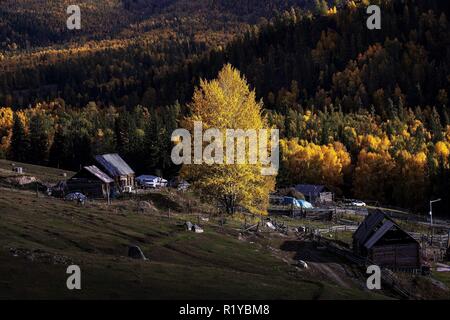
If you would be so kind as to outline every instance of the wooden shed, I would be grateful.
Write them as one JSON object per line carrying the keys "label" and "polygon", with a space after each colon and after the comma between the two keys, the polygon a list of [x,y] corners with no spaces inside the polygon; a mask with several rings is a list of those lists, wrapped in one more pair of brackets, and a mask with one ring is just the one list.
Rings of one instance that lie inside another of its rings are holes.
{"label": "wooden shed", "polygon": [[66,186],[68,192],[80,192],[90,198],[107,198],[110,193],[111,189],[111,185],[114,181],[107,174],[103,172],[97,167],[94,165],[92,166],[86,166],[67,181]]}
{"label": "wooden shed", "polygon": [[370,213],[353,235],[353,246],[355,253],[367,258],[373,263],[381,267],[386,267],[394,269],[416,269],[421,267],[421,250],[419,242],[405,231],[393,220],[385,213],[379,209]]}
{"label": "wooden shed", "polygon": [[333,193],[325,186],[321,185],[299,184],[294,186],[295,190],[303,194],[306,200],[310,201],[309,202],[318,204],[320,203],[324,204],[333,202]]}
{"label": "wooden shed", "polygon": [[131,168],[118,154],[114,153],[115,154],[109,154],[99,155],[95,156],[95,159],[101,168],[113,179],[118,191],[123,191],[127,188],[133,188],[135,184],[135,172]]}

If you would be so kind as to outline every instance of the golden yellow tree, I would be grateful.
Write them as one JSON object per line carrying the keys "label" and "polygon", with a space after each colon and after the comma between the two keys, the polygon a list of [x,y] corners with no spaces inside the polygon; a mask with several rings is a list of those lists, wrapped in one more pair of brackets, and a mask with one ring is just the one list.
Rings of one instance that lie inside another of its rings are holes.
{"label": "golden yellow tree", "polygon": [[387,151],[373,152],[363,149],[359,154],[356,168],[354,174],[353,180],[354,194],[358,197],[364,199],[369,199],[385,201],[392,196],[393,183],[391,177],[393,176],[395,167],[395,161]]}
{"label": "golden yellow tree", "polygon": [[343,178],[351,163],[351,159],[349,154],[345,148],[341,143],[337,142],[327,145],[317,145],[313,143],[299,142],[298,139],[282,140],[280,144],[283,156],[282,160],[283,166],[288,172],[288,181],[290,184],[303,183],[310,183],[323,184],[337,191],[343,184]]}
{"label": "golden yellow tree", "polygon": [[436,143],[435,148],[436,154],[438,157],[438,158],[443,160],[445,165],[449,164],[448,163],[448,160],[450,156],[450,142],[440,141]]}
{"label": "golden yellow tree", "polygon": [[412,154],[405,150],[397,151],[396,158],[396,168],[393,177],[395,184],[395,188],[393,188],[393,195],[398,204],[405,206],[410,206],[415,203],[425,203],[425,197],[428,186],[426,166],[427,164],[427,156],[423,151],[416,154]]}
{"label": "golden yellow tree", "polygon": [[0,154],[5,154],[9,147],[11,136],[11,130],[13,123],[13,112],[11,108],[4,107],[6,108],[0,108]]}
{"label": "golden yellow tree", "polygon": [[[189,106],[192,115],[183,121],[183,126],[192,133],[194,128],[194,122],[201,121],[203,131],[212,128],[218,129],[223,139],[227,142],[227,137],[225,133],[227,129],[242,130],[252,129],[257,130],[268,128],[267,120],[262,115],[262,104],[256,101],[255,92],[250,90],[246,80],[241,76],[240,72],[228,64],[219,73],[217,79],[210,81],[201,81],[200,87],[195,90],[192,102]],[[257,214],[266,214],[270,192],[274,189],[275,181],[274,176],[263,176],[261,170],[263,165],[259,160],[255,165],[250,162],[229,164],[228,149],[227,154],[223,154],[223,162],[208,164],[204,162],[197,164],[184,164],[181,173],[183,177],[193,182],[193,186],[203,197],[217,202],[229,214],[233,214],[238,206]],[[245,153],[247,161],[251,155],[251,146],[245,141]]]}

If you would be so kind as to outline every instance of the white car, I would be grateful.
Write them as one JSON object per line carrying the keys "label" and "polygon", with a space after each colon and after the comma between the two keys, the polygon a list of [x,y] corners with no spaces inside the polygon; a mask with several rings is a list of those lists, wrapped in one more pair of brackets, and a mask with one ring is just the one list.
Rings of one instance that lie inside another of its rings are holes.
{"label": "white car", "polygon": [[352,206],[361,207],[365,207],[366,205],[366,203],[362,201],[357,200],[353,200],[351,203]]}
{"label": "white car", "polygon": [[155,188],[166,187],[167,185],[167,180],[163,179],[163,178],[151,175],[142,175],[138,177],[137,176],[136,180],[140,186],[144,187],[145,188]]}

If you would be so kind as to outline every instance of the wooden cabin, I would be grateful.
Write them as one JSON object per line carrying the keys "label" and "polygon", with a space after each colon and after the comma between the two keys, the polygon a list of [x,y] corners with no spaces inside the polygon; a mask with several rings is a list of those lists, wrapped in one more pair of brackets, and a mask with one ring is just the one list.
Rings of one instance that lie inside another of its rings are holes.
{"label": "wooden cabin", "polygon": [[91,166],[86,166],[67,181],[66,186],[67,192],[81,192],[89,198],[107,198],[110,194],[111,190],[111,186],[114,180],[110,178],[107,174],[103,172],[97,167],[95,165]]}
{"label": "wooden cabin", "polygon": [[101,169],[105,171],[114,181],[115,186],[117,191],[121,192],[129,188],[134,188],[135,182],[135,173],[130,167],[118,154],[114,153],[115,154],[109,154],[99,155],[95,156],[95,159],[99,165]]}
{"label": "wooden cabin", "polygon": [[294,186],[295,190],[303,194],[306,200],[312,203],[317,204],[323,204],[332,203],[334,198],[333,193],[325,186],[321,185],[299,184]]}
{"label": "wooden cabin", "polygon": [[353,236],[353,250],[359,255],[368,258],[372,263],[381,267],[386,267],[394,269],[416,269],[421,267],[421,250],[419,242],[406,232],[393,220],[385,213],[381,210],[377,210],[370,213],[357,229]]}

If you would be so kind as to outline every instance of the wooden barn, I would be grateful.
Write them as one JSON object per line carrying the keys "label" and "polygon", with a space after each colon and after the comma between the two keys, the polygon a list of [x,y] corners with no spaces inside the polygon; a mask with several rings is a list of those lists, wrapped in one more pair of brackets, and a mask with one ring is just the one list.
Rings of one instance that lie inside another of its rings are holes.
{"label": "wooden barn", "polygon": [[366,257],[375,264],[381,267],[386,267],[394,269],[416,269],[421,267],[421,250],[419,242],[401,228],[386,214],[382,210],[377,210],[370,213],[353,235],[353,247],[356,254]]}
{"label": "wooden barn", "polygon": [[103,172],[97,167],[95,165],[91,166],[86,166],[67,181],[66,186],[68,192],[81,192],[89,198],[107,198],[111,191],[111,185],[114,181],[107,174]]}
{"label": "wooden barn", "polygon": [[333,193],[325,186],[321,185],[299,184],[294,186],[295,190],[303,194],[306,200],[312,203],[319,204],[319,203],[324,204],[333,202]]}
{"label": "wooden barn", "polygon": [[99,165],[114,181],[117,190],[121,192],[129,188],[134,188],[135,182],[135,173],[130,167],[118,154],[114,153],[115,154],[109,154],[99,155],[95,156],[95,159]]}

